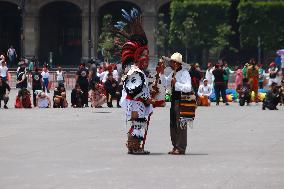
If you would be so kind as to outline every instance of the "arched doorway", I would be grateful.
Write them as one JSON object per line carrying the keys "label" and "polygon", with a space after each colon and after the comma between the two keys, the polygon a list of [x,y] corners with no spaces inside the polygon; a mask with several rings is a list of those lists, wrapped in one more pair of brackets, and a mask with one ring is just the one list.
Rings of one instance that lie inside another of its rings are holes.
{"label": "arched doorway", "polygon": [[18,5],[7,2],[0,2],[0,54],[6,54],[7,51],[11,44],[16,50],[19,58],[21,56],[20,53],[20,46],[21,26],[21,18],[20,11],[17,6]]}
{"label": "arched doorway", "polygon": [[48,63],[52,60],[52,66],[56,66],[59,65],[67,67],[72,67],[76,66],[80,63],[82,55],[82,22],[81,11],[79,7],[71,3],[67,2],[59,1],[60,2],[55,2],[45,5],[40,11],[40,51],[39,53],[41,62],[44,63],[44,62]]}
{"label": "arched doorway", "polygon": [[[122,20],[122,11],[120,10],[125,9],[126,11],[130,11],[133,8],[135,8],[141,12],[141,11],[140,7],[133,3],[125,1],[114,1],[105,4],[99,8],[98,15],[98,29],[99,27],[98,34],[99,42],[97,43],[100,43],[100,36],[102,33],[102,29],[104,28],[103,24],[103,20],[105,15],[111,15],[112,21],[111,25],[112,24],[113,25],[118,21]],[[116,45],[115,44],[113,48],[111,51],[112,56],[111,61],[116,63],[120,62],[121,55],[120,54],[120,47],[119,47]],[[106,60],[105,54],[101,48],[99,46],[98,49],[98,57],[101,61]],[[114,39],[114,41],[117,41],[119,39]]]}

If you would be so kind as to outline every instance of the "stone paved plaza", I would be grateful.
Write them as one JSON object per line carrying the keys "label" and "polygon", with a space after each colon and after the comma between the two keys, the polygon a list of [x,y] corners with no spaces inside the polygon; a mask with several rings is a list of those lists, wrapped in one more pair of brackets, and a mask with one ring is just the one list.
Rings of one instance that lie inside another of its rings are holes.
{"label": "stone paved plaza", "polygon": [[[148,156],[135,156],[126,154],[125,141],[125,125],[123,109],[110,109],[106,108],[98,109],[87,108],[83,109],[41,109],[17,110],[12,108],[8,110],[0,109],[0,189],[124,189],[128,188],[147,189],[177,189],[184,188],[197,189],[201,188],[212,189],[279,189],[284,188],[284,108],[280,107],[280,111],[261,111],[261,105],[255,105],[240,107],[235,103],[227,107],[222,105],[218,108],[214,105],[209,108],[202,107],[198,108],[194,128],[188,131],[189,150],[185,156],[173,156],[166,154],[171,148],[169,133],[169,107],[156,109],[152,119],[146,147],[152,154]],[[8,106],[12,106],[12,100]]]}

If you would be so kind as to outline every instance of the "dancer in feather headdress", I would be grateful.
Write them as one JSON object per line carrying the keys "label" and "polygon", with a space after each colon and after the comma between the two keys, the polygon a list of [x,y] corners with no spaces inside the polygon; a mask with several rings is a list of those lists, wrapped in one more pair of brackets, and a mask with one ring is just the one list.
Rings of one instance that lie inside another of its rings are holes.
{"label": "dancer in feather headdress", "polygon": [[142,18],[137,9],[133,8],[130,13],[129,13],[122,9],[122,15],[125,21],[119,21],[115,26],[115,33],[119,36],[126,38],[127,42],[122,47],[122,64],[125,75],[123,92],[120,104],[122,107],[126,109],[126,118],[128,123],[130,123],[130,127],[127,134],[128,138],[126,146],[127,146],[129,154],[149,154],[149,152],[144,150],[144,147],[149,120],[149,116],[152,112],[152,105],[153,101],[151,98],[147,78],[144,72],[147,68],[149,63],[149,56],[148,41],[142,26]]}

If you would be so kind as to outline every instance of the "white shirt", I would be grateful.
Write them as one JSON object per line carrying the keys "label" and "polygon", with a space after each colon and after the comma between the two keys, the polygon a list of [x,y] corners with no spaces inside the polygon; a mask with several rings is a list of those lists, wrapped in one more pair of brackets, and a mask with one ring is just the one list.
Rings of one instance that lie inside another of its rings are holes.
{"label": "white shirt", "polygon": [[212,93],[212,88],[208,83],[207,86],[203,86],[205,85],[203,84],[199,86],[198,93],[199,96],[205,96],[203,95],[210,96]]}
{"label": "white shirt", "polygon": [[119,75],[117,70],[113,70],[113,78],[117,81],[118,81]]}
{"label": "white shirt", "polygon": [[208,84],[212,85],[214,80],[214,77],[213,72],[214,68],[209,68],[211,69],[207,69],[206,72],[205,77],[208,81]]}
{"label": "white shirt", "polygon": [[282,55],[281,58],[281,68],[284,69],[284,55]]}
{"label": "white shirt", "polygon": [[103,83],[105,83],[107,79],[107,74],[108,76],[109,71],[105,71],[101,73],[97,73],[97,75]]}
{"label": "white shirt", "polygon": [[38,101],[38,107],[41,108],[47,108],[49,105],[49,101],[47,97],[45,98],[39,98]]}
{"label": "white shirt", "polygon": [[0,76],[3,77],[7,77],[7,73],[8,69],[7,66],[4,66],[4,68],[1,64],[0,66]]}
{"label": "white shirt", "polygon": [[49,72],[44,72],[44,70],[41,74],[43,79],[49,79]]}
{"label": "white shirt", "polygon": [[59,72],[60,71],[56,71],[57,81],[63,81],[64,79],[63,75],[63,71]]}
{"label": "white shirt", "polygon": [[[183,69],[176,73],[176,80],[175,87],[175,91],[178,91],[187,93],[191,91],[192,90],[191,79],[189,72],[187,70],[183,70]],[[160,79],[161,79],[162,84],[166,87],[170,86],[171,84],[172,77],[174,72],[173,71],[166,77],[165,75],[161,75]]]}

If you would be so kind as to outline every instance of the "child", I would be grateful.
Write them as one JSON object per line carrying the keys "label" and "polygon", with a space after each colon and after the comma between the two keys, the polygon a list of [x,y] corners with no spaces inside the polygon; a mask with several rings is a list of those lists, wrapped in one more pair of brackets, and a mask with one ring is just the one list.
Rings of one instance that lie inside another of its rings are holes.
{"label": "child", "polygon": [[250,86],[248,82],[248,79],[246,78],[243,79],[243,84],[238,86],[237,89],[238,94],[239,92],[239,102],[240,106],[244,106],[245,104],[246,102],[248,106],[251,100],[251,91]]}

